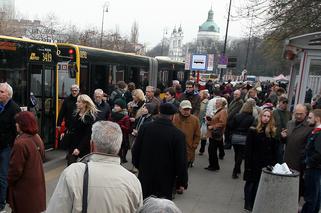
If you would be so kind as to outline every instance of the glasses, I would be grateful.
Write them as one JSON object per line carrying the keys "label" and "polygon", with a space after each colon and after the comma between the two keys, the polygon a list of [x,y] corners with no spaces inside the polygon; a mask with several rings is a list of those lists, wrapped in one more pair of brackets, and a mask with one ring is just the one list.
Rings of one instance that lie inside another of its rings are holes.
{"label": "glasses", "polygon": [[70,90],[73,92],[78,92],[80,90]]}

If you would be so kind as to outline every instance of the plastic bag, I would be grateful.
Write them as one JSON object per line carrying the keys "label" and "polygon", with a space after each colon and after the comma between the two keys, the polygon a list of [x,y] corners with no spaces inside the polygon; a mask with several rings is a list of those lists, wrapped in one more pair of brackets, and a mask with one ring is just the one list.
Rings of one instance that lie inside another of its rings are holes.
{"label": "plastic bag", "polygon": [[207,131],[207,127],[206,123],[202,123],[200,131],[201,131],[201,139],[206,139]]}

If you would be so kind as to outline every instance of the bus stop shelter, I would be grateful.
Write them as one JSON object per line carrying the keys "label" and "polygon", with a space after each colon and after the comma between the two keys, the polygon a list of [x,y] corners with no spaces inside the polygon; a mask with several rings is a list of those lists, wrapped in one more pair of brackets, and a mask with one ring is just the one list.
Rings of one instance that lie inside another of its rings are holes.
{"label": "bus stop shelter", "polygon": [[290,81],[288,90],[289,92],[288,96],[290,101],[295,94],[295,100],[294,104],[303,103],[305,102],[305,98],[307,87],[311,88],[312,84],[314,85],[313,91],[314,95],[320,93],[321,85],[321,32],[316,32],[293,37],[285,40],[284,57],[291,62]]}

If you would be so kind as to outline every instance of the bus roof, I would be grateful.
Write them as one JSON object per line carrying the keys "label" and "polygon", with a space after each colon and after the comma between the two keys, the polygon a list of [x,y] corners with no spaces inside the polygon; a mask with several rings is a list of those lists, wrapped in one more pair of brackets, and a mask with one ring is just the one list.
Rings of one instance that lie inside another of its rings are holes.
{"label": "bus roof", "polygon": [[0,35],[0,39],[4,39],[11,40],[19,42],[33,43],[38,44],[53,46],[57,46],[56,45],[55,43],[46,42],[42,41],[34,40],[27,38],[19,38],[15,37],[7,36]]}

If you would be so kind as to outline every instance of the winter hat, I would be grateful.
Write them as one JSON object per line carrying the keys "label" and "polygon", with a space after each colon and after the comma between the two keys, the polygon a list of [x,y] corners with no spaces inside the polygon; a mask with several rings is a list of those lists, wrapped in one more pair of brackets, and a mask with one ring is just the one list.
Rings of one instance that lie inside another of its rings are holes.
{"label": "winter hat", "polygon": [[114,101],[114,105],[117,105],[123,109],[127,108],[126,107],[126,103],[125,100],[121,99],[123,98],[119,98]]}
{"label": "winter hat", "polygon": [[160,106],[160,113],[166,115],[172,115],[176,113],[177,111],[177,109],[174,104],[168,103],[162,103]]}
{"label": "winter hat", "polygon": [[155,105],[157,104],[151,103],[147,103],[143,106],[147,108],[145,109],[147,109],[149,114],[153,114],[154,113],[157,106]]}

